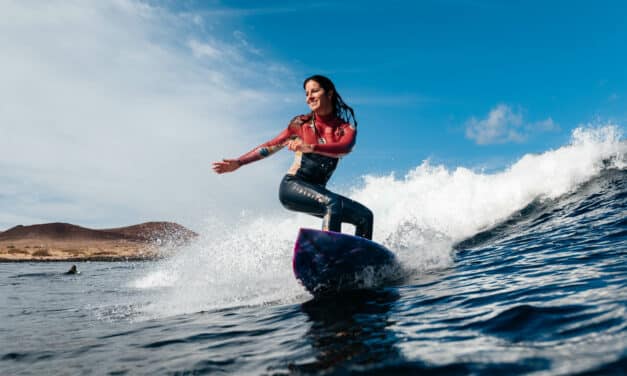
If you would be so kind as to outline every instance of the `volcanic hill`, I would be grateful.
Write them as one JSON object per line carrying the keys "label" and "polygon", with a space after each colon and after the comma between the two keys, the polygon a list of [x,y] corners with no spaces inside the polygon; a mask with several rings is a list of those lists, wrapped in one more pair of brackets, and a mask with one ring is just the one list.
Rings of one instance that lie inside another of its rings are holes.
{"label": "volcanic hill", "polygon": [[50,223],[27,226],[19,225],[0,233],[0,261],[66,261],[99,260],[104,261],[150,259],[161,257],[173,249],[190,242],[196,237],[196,233],[178,224],[170,222],[149,222],[131,226],[107,229],[92,229],[66,223]]}

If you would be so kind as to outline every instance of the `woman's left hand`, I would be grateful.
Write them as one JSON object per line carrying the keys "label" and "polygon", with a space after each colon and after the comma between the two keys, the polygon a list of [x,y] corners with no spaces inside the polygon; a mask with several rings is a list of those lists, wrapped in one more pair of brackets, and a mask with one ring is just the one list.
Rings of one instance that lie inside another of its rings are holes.
{"label": "woman's left hand", "polygon": [[299,151],[305,153],[309,153],[313,152],[314,147],[310,144],[306,144],[300,139],[296,139],[288,141],[287,145],[289,150],[294,151]]}

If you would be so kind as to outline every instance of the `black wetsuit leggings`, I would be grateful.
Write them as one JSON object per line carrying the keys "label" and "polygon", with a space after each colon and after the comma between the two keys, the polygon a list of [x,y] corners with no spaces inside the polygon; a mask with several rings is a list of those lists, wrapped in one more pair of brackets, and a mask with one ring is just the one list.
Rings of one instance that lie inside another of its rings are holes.
{"label": "black wetsuit leggings", "polygon": [[345,222],[353,224],[356,228],[355,235],[369,239],[372,239],[373,226],[373,214],[368,208],[357,202],[327,190],[324,185],[311,183],[297,176],[291,175],[286,175],[281,182],[279,190],[279,198],[284,207],[290,210],[307,213],[319,217],[323,218],[322,230],[341,232],[341,223]]}

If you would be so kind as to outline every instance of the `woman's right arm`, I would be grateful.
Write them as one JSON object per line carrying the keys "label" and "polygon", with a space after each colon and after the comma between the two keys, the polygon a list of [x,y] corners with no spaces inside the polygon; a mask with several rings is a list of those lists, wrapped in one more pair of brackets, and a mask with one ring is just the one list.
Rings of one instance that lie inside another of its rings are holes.
{"label": "woman's right arm", "polygon": [[216,173],[220,174],[234,171],[243,165],[257,161],[267,157],[275,153],[284,147],[287,141],[294,137],[295,135],[291,127],[289,127],[283,131],[275,138],[255,148],[236,159],[224,159],[221,161],[213,163],[213,169]]}

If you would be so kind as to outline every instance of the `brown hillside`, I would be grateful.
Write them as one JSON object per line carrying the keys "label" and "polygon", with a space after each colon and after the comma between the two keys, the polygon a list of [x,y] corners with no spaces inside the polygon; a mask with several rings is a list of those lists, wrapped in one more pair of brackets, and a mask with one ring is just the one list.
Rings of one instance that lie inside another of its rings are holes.
{"label": "brown hillside", "polygon": [[19,225],[0,233],[0,240],[42,239],[53,240],[122,240],[146,242],[157,241],[155,240],[182,242],[188,241],[197,236],[197,234],[178,224],[169,222],[149,222],[142,224],[124,227],[110,229],[96,230],[66,223],[54,223],[40,224],[28,226]]}
{"label": "brown hillside", "polygon": [[118,240],[122,239],[120,234],[110,233],[103,231],[90,229],[66,223],[47,223],[27,226],[19,225],[12,228],[0,234],[0,240],[40,239],[59,240]]}
{"label": "brown hillside", "polygon": [[155,241],[159,240],[164,241],[185,242],[190,240],[197,236],[196,233],[176,223],[168,222],[149,222],[131,226],[101,230],[110,233],[118,234],[126,238],[129,238],[146,241]]}
{"label": "brown hillside", "polygon": [[194,232],[178,224],[169,222],[150,222],[142,224],[119,228],[96,230],[65,223],[51,223],[26,226],[19,225],[0,233],[0,262],[13,261],[109,261],[132,260],[148,260],[165,257],[198,235]]}

